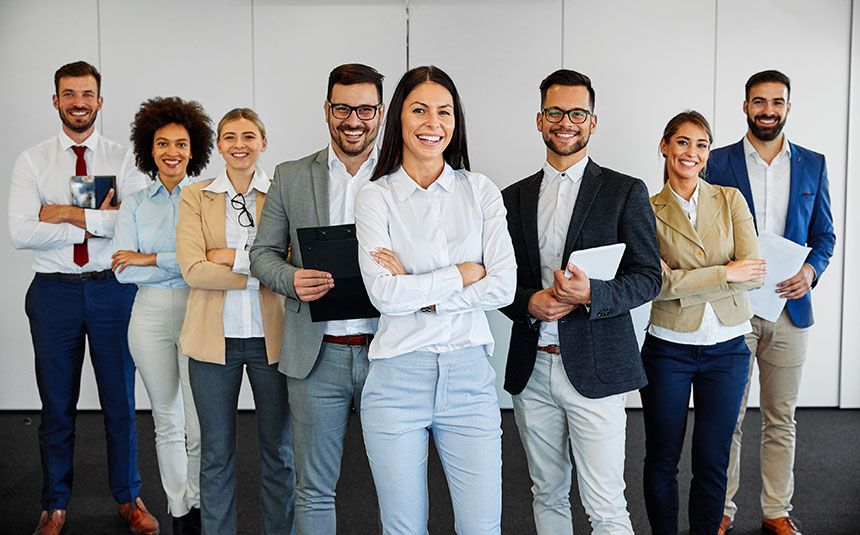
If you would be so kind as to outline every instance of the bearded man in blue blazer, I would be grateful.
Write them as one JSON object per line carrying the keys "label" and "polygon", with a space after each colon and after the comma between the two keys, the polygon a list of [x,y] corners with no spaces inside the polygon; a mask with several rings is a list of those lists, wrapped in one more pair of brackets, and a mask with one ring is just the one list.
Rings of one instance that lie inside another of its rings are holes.
{"label": "bearded man in blue blazer", "polygon": [[[793,469],[796,443],[795,414],[802,369],[807,347],[808,331],[813,322],[811,291],[828,265],[834,249],[835,237],[830,206],[829,186],[824,156],[789,142],[782,132],[790,109],[790,79],[781,72],[770,70],[754,74],[747,82],[743,109],[747,117],[748,131],[742,140],[732,145],[712,151],[708,165],[708,182],[738,188],[743,194],[754,217],[758,233],[773,232],[811,249],[800,271],[792,277],[778,284],[778,293],[787,300],[785,309],[775,323],[756,316],[752,320],[753,332],[745,336],[753,358],[757,359],[761,389],[760,400],[763,423],[761,454],[763,529],[767,533],[795,535],[800,531],[789,515],[794,487]],[[735,431],[729,464],[726,503],[720,535],[730,530],[737,507],[732,500],[738,488],[741,427],[746,410],[749,387],[748,383]]]}

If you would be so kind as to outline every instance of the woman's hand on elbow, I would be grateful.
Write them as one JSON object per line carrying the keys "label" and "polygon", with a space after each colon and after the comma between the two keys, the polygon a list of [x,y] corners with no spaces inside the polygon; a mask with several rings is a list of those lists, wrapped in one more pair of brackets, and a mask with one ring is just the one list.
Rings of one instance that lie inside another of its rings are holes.
{"label": "woman's hand on elbow", "polygon": [[762,259],[744,259],[730,262],[726,266],[726,278],[727,282],[746,282],[763,276],[767,273],[766,261]]}
{"label": "woman's hand on elbow", "polygon": [[460,273],[463,283],[463,287],[468,286],[482,279],[486,276],[486,271],[484,265],[473,262],[465,262],[456,266]]}
{"label": "woman's hand on elbow", "polygon": [[380,247],[369,251],[371,258],[387,270],[394,276],[407,274],[405,270],[396,254],[392,251],[385,248]]}
{"label": "woman's hand on elbow", "polygon": [[135,251],[125,250],[120,250],[112,255],[111,264],[111,269],[117,273],[121,272],[128,266],[156,266],[156,254],[143,254]]}
{"label": "woman's hand on elbow", "polygon": [[224,248],[220,249],[211,249],[206,252],[207,260],[212,263],[224,265],[232,268],[234,266],[236,251],[233,249]]}

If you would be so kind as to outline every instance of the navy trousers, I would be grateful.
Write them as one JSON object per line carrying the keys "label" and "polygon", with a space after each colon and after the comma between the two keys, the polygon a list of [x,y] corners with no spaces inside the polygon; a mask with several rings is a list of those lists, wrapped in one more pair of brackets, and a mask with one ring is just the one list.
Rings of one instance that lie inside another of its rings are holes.
{"label": "navy trousers", "polygon": [[43,480],[41,503],[43,509],[67,509],[72,487],[75,423],[86,339],[89,343],[90,355],[96,379],[106,434],[110,491],[118,503],[127,503],[137,498],[141,482],[137,467],[137,450],[134,391],[135,367],[128,348],[127,333],[130,313],[137,286],[119,283],[109,272],[106,278],[94,280],[65,280],[58,277],[35,275],[26,296],[25,305],[34,346],[36,375],[42,405],[39,435]]}
{"label": "navy trousers", "polygon": [[717,532],[722,515],[726,491],[727,471],[732,438],[748,375],[750,353],[742,335],[718,344],[704,346],[673,343],[647,334],[642,350],[643,363],[649,383],[641,391],[646,439],[646,452],[643,478],[646,507],[652,531],[655,535],[677,534],[678,497],[677,468],[685,437],[691,385],[694,399],[695,419],[692,441],[692,476],[689,498],[690,535],[712,535]]}

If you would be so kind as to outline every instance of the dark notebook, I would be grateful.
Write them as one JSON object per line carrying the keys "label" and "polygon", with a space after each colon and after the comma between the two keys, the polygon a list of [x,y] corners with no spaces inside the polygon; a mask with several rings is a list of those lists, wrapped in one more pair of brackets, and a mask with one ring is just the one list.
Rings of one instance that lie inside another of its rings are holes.
{"label": "dark notebook", "polygon": [[361,275],[358,263],[358,244],[355,233],[355,224],[333,226],[302,228],[296,230],[304,268],[325,271],[331,273],[335,283],[334,287],[321,298],[309,303],[312,322],[379,317],[379,313],[370,302]]}
{"label": "dark notebook", "polygon": [[114,195],[110,203],[111,206],[117,206],[116,183],[116,176],[112,175],[99,175],[91,176],[72,176],[70,185],[71,189],[72,203],[74,206],[91,209],[98,209],[101,205],[110,189],[114,188]]}

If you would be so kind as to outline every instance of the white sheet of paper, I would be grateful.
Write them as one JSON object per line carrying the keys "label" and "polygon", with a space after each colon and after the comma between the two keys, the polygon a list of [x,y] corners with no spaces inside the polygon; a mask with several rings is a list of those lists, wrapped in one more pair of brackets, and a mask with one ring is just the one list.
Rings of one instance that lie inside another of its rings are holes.
{"label": "white sheet of paper", "polygon": [[[609,245],[579,250],[572,251],[569,257],[569,263],[573,263],[588,276],[588,278],[600,280],[610,280],[614,278],[617,271],[626,246],[623,242]],[[569,279],[572,275],[569,271],[565,270],[565,276]]]}
{"label": "white sheet of paper", "polygon": [[774,323],[779,317],[785,305],[787,300],[776,293],[776,284],[796,275],[805,261],[811,248],[800,245],[774,233],[765,232],[759,235],[758,241],[762,258],[767,261],[767,273],[764,278],[763,286],[757,289],[748,291],[755,315]]}

